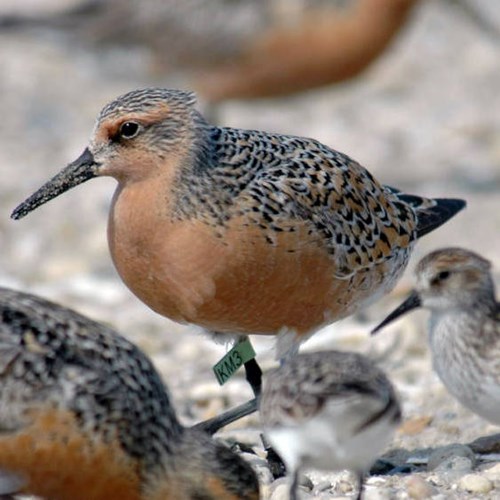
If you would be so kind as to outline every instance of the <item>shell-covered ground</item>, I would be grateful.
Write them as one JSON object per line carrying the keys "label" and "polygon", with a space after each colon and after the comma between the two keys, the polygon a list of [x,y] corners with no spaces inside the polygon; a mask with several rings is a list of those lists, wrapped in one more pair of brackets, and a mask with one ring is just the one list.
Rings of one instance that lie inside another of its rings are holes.
{"label": "shell-covered ground", "polygon": [[[455,403],[432,372],[425,340],[426,313],[414,313],[373,339],[368,332],[411,288],[413,265],[428,251],[447,245],[463,246],[478,252],[493,261],[497,284],[500,280],[500,10],[493,0],[481,0],[476,7],[498,30],[489,30],[451,2],[438,1],[421,3],[415,10],[407,26],[385,54],[357,80],[287,98],[223,103],[215,110],[219,124],[260,129],[313,137],[360,160],[380,181],[420,195],[462,197],[468,201],[467,210],[419,243],[407,272],[394,292],[357,316],[328,327],[303,347],[307,349],[354,349],[378,359],[398,389],[404,408],[404,421],[392,444],[389,460],[401,473],[372,476],[367,481],[366,498],[500,498],[500,457],[467,456],[463,448],[452,450],[450,459],[431,458],[440,465],[428,472],[425,461],[439,447],[455,443],[467,443],[498,430]],[[251,397],[241,373],[221,389],[211,374],[211,366],[225,353],[225,347],[214,343],[188,326],[177,325],[155,314],[131,294],[118,277],[109,258],[106,239],[106,219],[115,181],[101,178],[78,187],[18,222],[8,217],[15,206],[84,149],[98,111],[110,99],[133,88],[149,86],[179,87],[183,81],[177,73],[161,74],[152,71],[151,54],[144,48],[94,45],[51,28],[0,29],[0,284],[42,295],[114,326],[148,353],[170,387],[181,421],[189,424],[212,416]],[[237,440],[253,447],[257,455],[245,454],[259,468],[265,498],[285,498],[283,479],[273,482],[262,457],[258,416],[253,415],[220,433],[220,438]],[[352,482],[348,473],[308,473],[303,497],[336,498],[351,496]],[[272,339],[254,339],[263,368],[273,367]],[[15,8],[16,2],[4,2],[0,12]],[[51,9],[59,2],[46,2]]]}

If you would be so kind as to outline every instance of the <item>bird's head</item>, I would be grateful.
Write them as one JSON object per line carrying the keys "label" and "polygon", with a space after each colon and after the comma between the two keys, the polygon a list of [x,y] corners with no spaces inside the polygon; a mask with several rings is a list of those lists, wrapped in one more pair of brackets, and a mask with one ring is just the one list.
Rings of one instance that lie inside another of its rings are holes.
{"label": "bird's head", "polygon": [[421,307],[437,312],[475,307],[483,308],[495,303],[494,286],[490,270],[492,263],[475,253],[461,248],[445,248],[433,252],[424,257],[418,264],[415,272],[416,276],[416,284],[415,288],[406,300],[383,320],[371,333],[375,333],[391,322],[414,309]]}
{"label": "bird's head", "polygon": [[195,94],[185,91],[153,88],[132,91],[119,97],[105,106],[100,112],[89,144],[78,158],[63,169],[28,198],[13,211],[12,218],[20,219],[38,207],[81,183],[98,176],[111,176],[122,182],[139,180],[156,174],[162,168],[168,168],[169,161],[181,161],[189,152],[195,139],[196,125],[201,116],[194,110]]}

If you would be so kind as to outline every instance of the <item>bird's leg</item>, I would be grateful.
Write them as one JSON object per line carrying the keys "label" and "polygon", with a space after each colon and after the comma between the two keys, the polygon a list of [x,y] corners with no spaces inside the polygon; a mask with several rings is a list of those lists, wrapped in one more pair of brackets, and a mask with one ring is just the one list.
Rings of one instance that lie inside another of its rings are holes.
{"label": "bird's leg", "polygon": [[[221,385],[227,382],[236,372],[243,364],[245,370],[245,378],[250,385],[256,398],[260,396],[262,385],[262,371],[255,358],[256,354],[247,335],[237,335],[235,339],[234,345],[218,363],[213,368],[216,377]],[[217,338],[225,339],[226,334],[221,332],[213,331],[211,333]]]}
{"label": "bird's leg", "polygon": [[290,500],[299,500],[298,497],[299,474],[299,469],[295,469],[292,475],[292,482],[290,488]]}
{"label": "bird's leg", "polygon": [[262,388],[262,371],[255,358],[255,353],[250,343],[248,336],[242,336],[237,339],[235,345],[237,345],[241,342],[247,343],[253,356],[249,359],[244,362],[245,376],[246,380],[250,385],[254,394],[254,396],[258,399],[260,396]]}
{"label": "bird's leg", "polygon": [[267,454],[267,460],[271,473],[275,479],[285,476],[286,472],[286,468],[284,463],[281,458],[272,447],[263,433],[260,436],[264,449]]}
{"label": "bird's leg", "polygon": [[[229,354],[236,350],[236,354],[245,367],[246,379],[249,383],[254,393],[255,398],[218,416],[197,424],[193,427],[212,435],[225,426],[235,421],[256,411],[258,407],[258,400],[260,396],[262,387],[262,371],[255,359],[255,353],[247,336],[237,338],[235,345]],[[226,376],[222,383],[223,383],[229,378]]]}
{"label": "bird's leg", "polygon": [[246,403],[242,404],[223,413],[217,416],[194,425],[191,429],[197,429],[205,432],[211,435],[215,434],[217,431],[233,422],[238,420],[256,411],[257,409],[257,398],[254,398]]}
{"label": "bird's leg", "polygon": [[[259,401],[262,388],[262,371],[255,358],[253,358],[244,364],[246,375],[246,379],[252,388],[257,401]],[[285,475],[286,469],[284,464],[281,458],[271,446],[263,434],[261,434],[261,438],[264,448],[267,453],[267,460],[272,474],[275,479]]]}
{"label": "bird's leg", "polygon": [[256,398],[259,398],[262,388],[262,371],[255,358],[253,358],[244,364],[246,379],[250,385],[253,391]]}
{"label": "bird's leg", "polygon": [[364,472],[356,471],[354,471],[354,474],[357,480],[358,486],[358,493],[356,499],[357,500],[362,500],[364,484]]}

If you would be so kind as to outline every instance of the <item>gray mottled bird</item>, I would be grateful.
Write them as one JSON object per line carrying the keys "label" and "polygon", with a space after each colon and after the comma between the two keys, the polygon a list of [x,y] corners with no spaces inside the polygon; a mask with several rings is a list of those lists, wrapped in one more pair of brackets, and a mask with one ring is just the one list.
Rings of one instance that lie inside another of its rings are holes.
{"label": "gray mottled bird", "polygon": [[460,248],[445,248],[430,253],[421,260],[416,269],[416,287],[409,297],[380,324],[374,329],[374,333],[407,312],[419,307],[423,307],[431,312],[428,337],[434,368],[449,392],[465,406],[482,417],[496,424],[500,424],[500,304],[496,301],[494,283],[491,273],[491,263],[476,253]]}
{"label": "gray mottled bird", "polygon": [[18,491],[56,500],[96,500],[119,499],[128,500],[259,499],[259,488],[256,476],[250,466],[234,453],[202,432],[183,427],[178,421],[167,390],[149,359],[136,347],[111,329],[63,307],[28,294],[0,288],[0,443],[1,495]]}
{"label": "gray mottled bird", "polygon": [[261,418],[265,433],[273,447],[286,464],[287,471],[292,477],[290,499],[297,499],[298,474],[301,468],[314,468],[324,470],[336,470],[349,469],[355,473],[359,481],[358,500],[362,495],[363,475],[388,443],[401,418],[400,407],[391,384],[383,372],[364,356],[349,352],[326,351],[298,355],[284,362],[282,366],[266,375],[260,407]]}

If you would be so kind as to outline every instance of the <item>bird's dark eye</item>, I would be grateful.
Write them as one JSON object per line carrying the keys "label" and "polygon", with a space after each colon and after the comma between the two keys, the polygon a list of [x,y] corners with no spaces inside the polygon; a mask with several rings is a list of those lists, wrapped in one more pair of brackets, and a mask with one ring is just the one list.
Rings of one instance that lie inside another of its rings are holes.
{"label": "bird's dark eye", "polygon": [[450,272],[448,271],[442,271],[438,273],[431,281],[432,284],[437,284],[445,280],[450,276]]}
{"label": "bird's dark eye", "polygon": [[139,132],[140,130],[140,126],[138,123],[131,121],[127,121],[129,122],[125,122],[120,126],[119,133],[120,137],[124,139],[130,139],[134,138]]}

